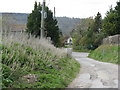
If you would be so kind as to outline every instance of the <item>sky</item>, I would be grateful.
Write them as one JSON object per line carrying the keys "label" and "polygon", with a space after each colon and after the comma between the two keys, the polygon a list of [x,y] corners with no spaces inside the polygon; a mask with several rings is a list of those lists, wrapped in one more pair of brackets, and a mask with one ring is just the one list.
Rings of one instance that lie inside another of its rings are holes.
{"label": "sky", "polygon": [[[116,2],[120,0],[46,0],[46,4],[53,12],[54,6],[56,9],[56,16],[62,16],[79,18],[87,18],[93,16],[93,17],[98,13],[96,12],[100,12],[102,15],[104,17],[106,13],[109,9],[111,6],[111,4],[113,8],[114,7],[116,6]],[[34,3],[35,1],[43,3],[41,2],[44,0],[0,0],[0,12],[8,12],[25,13],[31,13],[34,7]]]}

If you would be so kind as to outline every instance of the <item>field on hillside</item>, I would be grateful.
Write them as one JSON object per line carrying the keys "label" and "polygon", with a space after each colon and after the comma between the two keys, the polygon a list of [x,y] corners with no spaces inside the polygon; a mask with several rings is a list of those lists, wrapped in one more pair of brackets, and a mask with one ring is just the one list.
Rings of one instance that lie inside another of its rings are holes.
{"label": "field on hillside", "polygon": [[80,66],[78,62],[72,58],[68,56],[65,50],[63,49],[57,48],[52,45],[48,40],[44,39],[35,38],[31,36],[27,36],[26,34],[15,34],[17,35],[12,35],[4,36],[2,42],[2,44],[0,44],[0,50],[2,50],[2,64],[1,62],[2,70],[2,87],[5,88],[65,88],[72,80],[72,79],[76,77],[76,75],[79,71]]}
{"label": "field on hillside", "polygon": [[104,62],[107,62],[116,64],[120,64],[119,60],[118,59],[119,54],[118,56],[119,52],[120,54],[119,48],[120,50],[120,46],[116,45],[102,45],[95,50],[89,54],[89,57],[94,59],[97,60]]}

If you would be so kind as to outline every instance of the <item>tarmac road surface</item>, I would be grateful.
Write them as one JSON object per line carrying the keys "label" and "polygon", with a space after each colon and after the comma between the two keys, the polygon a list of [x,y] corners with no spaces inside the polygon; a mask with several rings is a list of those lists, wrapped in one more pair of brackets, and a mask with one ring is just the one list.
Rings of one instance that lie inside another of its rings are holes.
{"label": "tarmac road surface", "polygon": [[68,88],[118,88],[118,65],[113,64],[109,63],[102,62],[91,59],[87,57],[89,53],[88,53],[72,52],[72,56],[79,62],[81,66],[80,71],[76,78],[69,84],[71,85],[68,85]]}

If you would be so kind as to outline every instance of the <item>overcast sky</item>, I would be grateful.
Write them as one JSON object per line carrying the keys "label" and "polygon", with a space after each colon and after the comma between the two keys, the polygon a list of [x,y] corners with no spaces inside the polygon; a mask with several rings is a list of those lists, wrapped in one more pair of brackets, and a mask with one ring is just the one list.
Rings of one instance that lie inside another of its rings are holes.
{"label": "overcast sky", "polygon": [[[46,4],[53,12],[53,8],[56,7],[56,16],[62,16],[73,17],[86,18],[92,16],[94,16],[98,13],[96,12],[100,12],[104,18],[106,11],[108,11],[111,5],[114,7],[116,6],[116,2],[120,0],[46,0]],[[0,12],[9,12],[26,13],[31,13],[32,9],[33,11],[34,3],[35,1],[43,3],[41,2],[44,0],[0,0]]]}

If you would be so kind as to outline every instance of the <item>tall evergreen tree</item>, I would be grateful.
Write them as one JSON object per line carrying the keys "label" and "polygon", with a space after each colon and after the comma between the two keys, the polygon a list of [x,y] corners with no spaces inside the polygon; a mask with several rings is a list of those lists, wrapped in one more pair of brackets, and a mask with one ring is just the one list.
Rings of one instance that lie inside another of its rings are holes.
{"label": "tall evergreen tree", "polygon": [[59,46],[60,44],[60,33],[61,33],[57,24],[57,21],[54,17],[53,19],[53,14],[51,10],[50,11],[48,7],[46,7],[47,18],[45,19],[45,23],[46,35],[47,37],[51,37],[51,41],[52,40],[54,45]]}
{"label": "tall evergreen tree", "polygon": [[37,7],[37,2],[35,2],[34,7],[34,9],[31,14],[29,14],[27,22],[27,32],[32,34],[33,35],[37,36],[36,37],[40,35],[40,31],[41,21],[40,23],[41,19],[41,13],[40,12],[42,9],[40,5],[40,2],[38,6]]}
{"label": "tall evergreen tree", "polygon": [[120,0],[118,3],[117,1],[117,6],[115,7],[116,15],[116,34],[120,34]]}
{"label": "tall evergreen tree", "polygon": [[100,13],[98,12],[95,18],[93,23],[89,25],[89,26],[86,32],[85,33],[84,37],[82,38],[80,43],[82,43],[84,47],[85,48],[89,50],[94,50],[95,49],[100,45],[103,38],[103,34],[101,33],[102,25],[102,17]]}
{"label": "tall evergreen tree", "polygon": [[107,13],[106,17],[104,18],[103,25],[103,31],[107,37],[108,36],[118,34],[120,34],[120,2],[117,2],[117,7],[116,5],[115,9],[113,9],[111,8]]}
{"label": "tall evergreen tree", "polygon": [[[51,37],[51,39],[54,45],[56,46],[60,46],[60,33],[59,28],[57,24],[57,20],[53,18],[53,14],[51,10],[50,11],[48,7],[45,7],[45,10],[47,14],[47,18],[45,20],[45,28],[44,33],[46,37]],[[40,3],[37,5],[37,2],[35,2],[34,7],[34,9],[31,14],[30,13],[28,17],[27,28],[27,32],[33,34],[31,35],[35,35],[37,38],[39,36],[40,38],[41,29],[40,31],[41,25],[41,15],[42,7]]]}
{"label": "tall evergreen tree", "polygon": [[98,12],[96,17],[95,18],[94,24],[93,27],[93,31],[96,32],[100,32],[100,31],[102,27],[102,18],[100,13]]}

